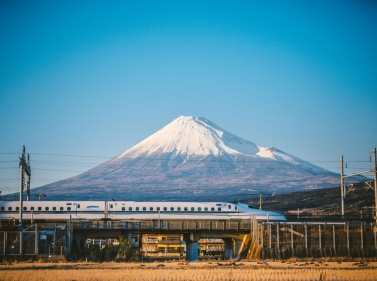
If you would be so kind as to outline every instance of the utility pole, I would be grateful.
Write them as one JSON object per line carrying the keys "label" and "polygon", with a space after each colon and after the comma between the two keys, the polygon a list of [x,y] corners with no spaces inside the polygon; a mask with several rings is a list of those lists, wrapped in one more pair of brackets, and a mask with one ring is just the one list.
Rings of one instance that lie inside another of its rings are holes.
{"label": "utility pole", "polygon": [[42,196],[43,197],[47,197],[46,196],[45,194],[38,194],[34,195],[36,196],[40,199],[37,201],[41,201]]}
{"label": "utility pole", "polygon": [[262,209],[262,192],[260,195],[260,209]]}
{"label": "utility pole", "polygon": [[340,158],[340,172],[341,186],[340,184],[341,192],[341,211],[342,219],[346,218],[345,217],[344,211],[345,213],[344,206],[344,200],[345,196],[344,187],[344,172],[343,159],[343,155],[341,155]]}
{"label": "utility pole", "polygon": [[30,158],[29,154],[27,154],[27,165],[29,172],[27,172],[27,197],[27,201],[30,201],[30,187],[31,175]]}
{"label": "utility pole", "polygon": [[376,162],[377,164],[376,157],[376,148],[373,149],[374,159],[374,170],[373,168],[374,176],[374,183],[375,199],[375,215],[376,227],[377,225],[377,167]]}
{"label": "utility pole", "polygon": [[342,218],[344,218],[344,200],[346,193],[345,187],[344,184],[344,179],[350,177],[367,173],[373,173],[374,175],[374,182],[375,202],[375,207],[376,205],[375,211],[375,215],[374,219],[376,220],[376,226],[377,224],[377,178],[376,157],[376,148],[374,148],[372,152],[370,153],[374,155],[374,167],[375,168],[364,171],[358,173],[354,173],[349,175],[344,175],[343,166],[343,157],[341,154],[340,159],[340,168],[341,188],[341,193],[342,213]]}
{"label": "utility pole", "polygon": [[19,219],[19,229],[23,229],[23,220],[22,222],[23,214],[23,192],[25,185],[25,171],[28,177],[28,182],[27,182],[29,198],[30,198],[30,183],[31,171],[29,163],[30,158],[29,157],[29,153],[27,156],[28,162],[26,162],[25,157],[25,146],[23,146],[22,151],[22,152],[19,159],[20,175],[20,198]]}

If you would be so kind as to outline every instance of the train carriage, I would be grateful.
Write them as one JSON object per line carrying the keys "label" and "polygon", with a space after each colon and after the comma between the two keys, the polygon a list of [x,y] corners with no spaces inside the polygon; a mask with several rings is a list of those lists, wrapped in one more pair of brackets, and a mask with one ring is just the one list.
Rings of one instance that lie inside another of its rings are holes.
{"label": "train carriage", "polygon": [[[154,220],[158,219],[181,220],[215,220],[238,219],[250,219],[250,215],[254,215],[258,221],[286,221],[285,216],[277,213],[251,208],[244,204],[237,204],[222,202],[151,202],[121,201],[25,201],[23,204],[23,219],[46,220],[67,220],[71,218],[76,219],[80,218],[94,220],[104,219],[125,220],[133,219],[142,220]],[[0,219],[18,218],[20,210],[20,203],[17,201],[0,201]]]}

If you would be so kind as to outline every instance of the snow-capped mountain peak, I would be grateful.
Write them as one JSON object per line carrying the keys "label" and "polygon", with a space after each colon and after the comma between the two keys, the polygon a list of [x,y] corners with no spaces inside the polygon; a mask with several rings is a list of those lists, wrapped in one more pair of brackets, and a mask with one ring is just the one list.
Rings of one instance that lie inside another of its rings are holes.
{"label": "snow-capped mountain peak", "polygon": [[[235,157],[246,157],[251,159],[272,160],[280,162],[286,162],[295,165],[302,165],[305,161],[281,151],[273,147],[265,147],[239,137],[225,130],[203,117],[180,116],[164,127],[141,142],[118,156],[112,161],[118,161],[123,159],[127,159],[149,157],[154,157],[158,158],[161,155],[170,155],[170,159],[179,156],[187,159],[192,158],[201,158],[209,156],[214,157],[226,157],[229,159],[235,159]],[[307,162],[305,167],[314,170],[322,169]]]}
{"label": "snow-capped mountain peak", "polygon": [[122,154],[117,159],[128,157],[135,158],[148,155],[153,155],[157,156],[161,154],[170,153],[190,157],[221,156],[225,154],[235,154],[256,155],[259,151],[258,146],[251,142],[238,137],[219,127],[207,119],[199,117],[185,116],[180,116],[169,124],[146,139]]}

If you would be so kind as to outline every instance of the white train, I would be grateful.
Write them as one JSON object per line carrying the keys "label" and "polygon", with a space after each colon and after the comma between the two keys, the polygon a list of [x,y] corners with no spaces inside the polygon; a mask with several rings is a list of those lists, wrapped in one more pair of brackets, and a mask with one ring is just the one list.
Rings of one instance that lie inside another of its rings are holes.
{"label": "white train", "polygon": [[[44,220],[60,220],[79,219],[98,220],[102,219],[129,220],[133,219],[140,220],[216,220],[239,219],[249,219],[253,214],[258,221],[286,221],[285,216],[277,213],[251,208],[244,204],[237,204],[221,202],[146,202],[124,201],[25,201],[23,204],[23,219]],[[17,201],[0,201],[0,219],[4,219],[19,218],[19,213],[20,203]]]}

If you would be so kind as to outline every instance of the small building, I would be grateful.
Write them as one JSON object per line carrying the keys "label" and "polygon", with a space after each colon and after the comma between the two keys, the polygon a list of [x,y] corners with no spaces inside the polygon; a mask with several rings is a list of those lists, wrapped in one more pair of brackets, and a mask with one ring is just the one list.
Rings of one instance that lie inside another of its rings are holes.
{"label": "small building", "polygon": [[224,241],[221,239],[200,239],[198,245],[199,243],[199,256],[218,256],[223,255],[225,250]]}
{"label": "small building", "polygon": [[[173,235],[163,234],[165,235],[157,234],[149,234],[147,235],[143,235],[142,239],[142,243],[141,252],[145,257],[149,256],[150,257],[164,256],[175,257],[185,256],[186,250],[186,244],[183,239],[183,235]],[[199,245],[199,256],[216,256],[223,255],[225,250],[224,245],[224,241],[221,239],[200,239],[198,243]]]}
{"label": "small building", "polygon": [[186,249],[186,245],[183,239],[183,235],[162,235],[160,234],[156,235],[148,234],[142,236],[142,246],[141,251],[144,256],[148,256],[152,257],[157,256],[164,256],[179,257],[184,255]]}

